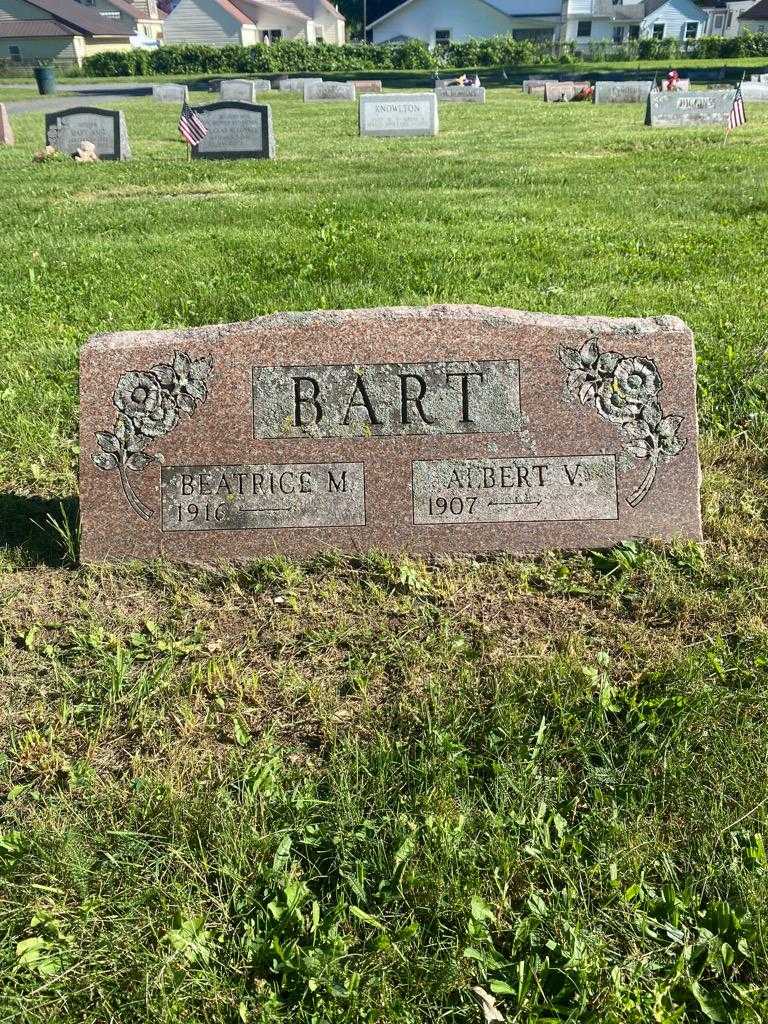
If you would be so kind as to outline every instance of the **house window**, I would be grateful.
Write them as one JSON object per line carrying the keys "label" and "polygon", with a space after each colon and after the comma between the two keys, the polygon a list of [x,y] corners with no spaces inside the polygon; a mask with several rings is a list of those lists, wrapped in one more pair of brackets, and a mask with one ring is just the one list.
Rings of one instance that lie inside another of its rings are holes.
{"label": "house window", "polygon": [[21,63],[22,57],[21,51],[19,47],[14,45],[10,45],[9,50],[10,60],[15,63]]}
{"label": "house window", "polygon": [[263,30],[263,41],[270,43],[276,42],[282,38],[282,30],[278,29],[274,29],[270,30]]}
{"label": "house window", "polygon": [[698,22],[686,22],[685,27],[685,32],[684,36],[685,40],[695,40],[697,36],[698,30]]}
{"label": "house window", "polygon": [[584,21],[579,21],[577,27],[577,37],[582,38],[591,37],[592,22],[588,20]]}
{"label": "house window", "polygon": [[732,25],[733,17],[733,12],[729,11],[727,15],[726,26],[727,29],[730,29]]}
{"label": "house window", "polygon": [[451,29],[435,29],[435,47],[446,47],[450,45],[451,35]]}
{"label": "house window", "polygon": [[315,25],[315,41],[319,43],[324,42],[324,29],[322,25]]}
{"label": "house window", "polygon": [[714,25],[715,30],[722,30],[723,26],[723,20],[724,20],[722,15],[715,16]]}
{"label": "house window", "polygon": [[613,40],[614,44],[619,45],[623,44],[624,36],[624,27],[614,27],[613,32]]}
{"label": "house window", "polygon": [[664,38],[664,33],[665,27],[663,23],[656,23],[653,25],[652,34],[654,40],[660,40]]}
{"label": "house window", "polygon": [[635,40],[639,39],[640,35],[640,24],[634,24],[629,26],[628,33],[628,38],[631,40]]}
{"label": "house window", "polygon": [[615,6],[623,6],[623,0],[612,0],[612,5]]}

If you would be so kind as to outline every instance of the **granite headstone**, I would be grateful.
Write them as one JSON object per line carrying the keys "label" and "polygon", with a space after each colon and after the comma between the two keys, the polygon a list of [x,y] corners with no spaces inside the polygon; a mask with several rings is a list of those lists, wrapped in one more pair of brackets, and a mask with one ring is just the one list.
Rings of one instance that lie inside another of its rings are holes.
{"label": "granite headstone", "polygon": [[750,102],[768,102],[768,80],[764,83],[746,82],[742,84],[742,96],[745,101]]}
{"label": "granite headstone", "polygon": [[317,84],[322,83],[323,78],[284,78],[277,81],[278,91],[287,92],[297,92],[303,95],[304,89],[306,84]]}
{"label": "granite headstone", "polygon": [[192,147],[192,159],[274,159],[276,151],[271,106],[232,101],[222,101],[196,108],[195,111],[207,129],[207,136],[197,145]]}
{"label": "granite headstone", "polygon": [[486,91],[484,87],[472,86],[446,86],[438,85],[435,90],[437,97],[440,102],[454,102],[477,103],[484,104],[486,100]]}
{"label": "granite headstone", "polygon": [[583,89],[589,86],[589,82],[546,82],[544,88],[544,97],[546,102],[555,102],[570,101],[579,92]]}
{"label": "granite headstone", "polygon": [[0,103],[0,145],[15,146],[15,138],[13,130],[11,126],[7,110],[4,104]]}
{"label": "granite headstone", "polygon": [[525,93],[531,93],[534,88],[543,90],[544,87],[549,79],[528,79],[523,81],[522,86],[522,91]]}
{"label": "granite headstone", "polygon": [[688,93],[652,91],[648,94],[645,125],[663,127],[710,126],[725,126],[732,107],[736,93],[735,89]]}
{"label": "granite headstone", "polygon": [[84,140],[94,144],[97,156],[101,160],[129,160],[131,156],[124,114],[122,111],[83,106],[45,114],[46,144],[67,155],[74,156]]}
{"label": "granite headstone", "polygon": [[653,84],[651,80],[628,80],[624,81],[598,81],[595,86],[594,102],[598,104],[646,102]]}
{"label": "granite headstone", "polygon": [[321,81],[323,82],[309,82],[305,83],[303,95],[305,102],[331,102],[338,101],[354,102],[356,98],[355,85],[351,82]]}
{"label": "granite headstone", "polygon": [[366,94],[378,94],[382,93],[383,89],[381,80],[355,80],[351,83],[355,86],[356,93],[357,95]]}
{"label": "granite headstone", "polygon": [[170,83],[162,83],[164,84],[153,85],[152,97],[159,102],[182,104],[189,101],[189,93],[188,86],[182,84]]}
{"label": "granite headstone", "polygon": [[253,80],[239,79],[221,80],[219,92],[221,100],[239,101],[255,103],[259,92],[271,91],[271,84],[268,80],[260,79]]}
{"label": "granite headstone", "polygon": [[636,538],[701,538],[694,351],[691,331],[677,318],[627,319],[543,315],[480,307],[434,307],[278,314],[243,324],[95,336],[82,348],[80,362],[80,497],[83,560],[163,557],[194,562],[338,549],[355,553],[371,549],[420,553],[592,549]]}
{"label": "granite headstone", "polygon": [[359,127],[360,135],[368,135],[389,137],[400,136],[433,136],[438,134],[439,122],[437,96],[434,92],[424,93],[390,94],[381,97],[373,95],[361,96],[359,102]]}
{"label": "granite headstone", "polygon": [[759,73],[750,75],[750,81],[752,82],[768,84],[768,74]]}

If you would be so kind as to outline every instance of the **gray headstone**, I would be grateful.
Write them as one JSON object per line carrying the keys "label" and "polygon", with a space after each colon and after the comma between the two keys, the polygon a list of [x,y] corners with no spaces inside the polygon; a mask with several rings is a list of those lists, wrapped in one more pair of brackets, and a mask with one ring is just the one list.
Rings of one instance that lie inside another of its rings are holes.
{"label": "gray headstone", "polygon": [[427,93],[389,94],[385,96],[365,95],[359,98],[359,129],[361,135],[366,135],[390,137],[397,136],[433,136],[438,134],[439,124],[437,95],[433,92]]}
{"label": "gray headstone", "polygon": [[589,82],[546,82],[544,88],[544,97],[546,102],[553,102],[570,101],[573,97],[577,93],[588,86]]}
{"label": "gray headstone", "polygon": [[219,91],[221,99],[255,103],[258,92],[271,91],[271,84],[268,80],[260,79],[255,80],[235,79],[221,81]]}
{"label": "gray headstone", "polygon": [[374,93],[378,94],[382,93],[383,89],[381,80],[355,80],[351,83],[355,86],[356,94],[358,95],[366,93]]}
{"label": "gray headstone", "polygon": [[5,105],[0,102],[0,145],[13,146],[15,143],[15,139]]}
{"label": "gray headstone", "polygon": [[209,132],[200,144],[192,147],[193,159],[275,159],[275,140],[273,131],[271,107],[235,101],[224,101],[196,108],[195,111]]}
{"label": "gray headstone", "polygon": [[89,141],[94,144],[99,160],[129,160],[131,156],[124,113],[117,110],[108,110],[92,107],[75,107],[67,110],[45,114],[46,143],[66,155],[73,156],[83,141]]}
{"label": "gray headstone", "polygon": [[486,91],[484,87],[468,86],[437,86],[435,90],[437,97],[440,102],[458,102],[477,103],[484,104],[486,99]]}
{"label": "gray headstone", "polygon": [[277,81],[278,90],[284,92],[298,92],[303,94],[304,90],[306,84],[318,84],[323,82],[322,78],[286,78]]}
{"label": "gray headstone", "polygon": [[154,99],[160,102],[173,103],[181,103],[188,102],[189,98],[189,91],[187,86],[182,84],[167,83],[154,85],[152,93]]}
{"label": "gray headstone", "polygon": [[628,80],[626,81],[598,81],[595,86],[595,104],[641,102],[645,103],[653,85],[652,80]]}
{"label": "gray headstone", "polygon": [[304,102],[328,102],[339,101],[354,102],[356,98],[355,85],[351,82],[343,82],[324,81],[304,83]]}
{"label": "gray headstone", "polygon": [[754,74],[750,75],[750,81],[752,82],[768,84],[768,74],[764,74]]}
{"label": "gray headstone", "polygon": [[742,96],[745,101],[754,102],[768,102],[768,77],[767,75],[765,83],[745,82],[742,86]]}
{"label": "gray headstone", "polygon": [[679,127],[704,125],[725,126],[732,107],[736,92],[734,89],[687,93],[671,92],[651,92],[648,97],[646,111],[646,125],[664,127]]}
{"label": "gray headstone", "polygon": [[530,94],[534,88],[543,90],[544,87],[549,79],[528,79],[523,81],[522,86],[522,92]]}

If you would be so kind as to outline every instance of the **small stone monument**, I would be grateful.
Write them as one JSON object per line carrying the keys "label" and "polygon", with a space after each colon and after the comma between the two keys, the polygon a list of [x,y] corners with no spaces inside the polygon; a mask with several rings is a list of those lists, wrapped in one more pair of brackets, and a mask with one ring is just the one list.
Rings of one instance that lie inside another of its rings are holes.
{"label": "small stone monument", "polygon": [[389,137],[400,136],[433,136],[438,134],[439,122],[437,96],[434,92],[423,93],[389,94],[385,96],[367,95],[361,96],[359,102],[359,127],[360,135],[368,135]]}
{"label": "small stone monument", "polygon": [[0,102],[0,145],[11,146],[15,146],[15,137],[5,105]]}
{"label": "small stone monument", "polygon": [[270,106],[232,101],[223,101],[196,108],[195,112],[208,130],[205,138],[191,149],[193,159],[274,159],[276,147]]}
{"label": "small stone monument", "polygon": [[246,323],[95,336],[82,348],[80,362],[80,497],[83,561],[161,557],[196,563],[284,554],[303,556],[332,548],[356,554],[371,549],[422,554],[605,548],[633,538],[701,538],[694,351],[691,331],[677,318],[621,319],[544,315],[470,305],[274,314]]}
{"label": "small stone monument", "polygon": [[159,102],[182,104],[189,101],[189,91],[187,85],[172,83],[162,83],[164,84],[153,85],[152,97]]}
{"label": "small stone monument", "polygon": [[356,91],[353,82],[343,82],[323,81],[321,82],[309,82],[305,84],[303,93],[305,102],[332,102],[336,101],[347,102],[354,102],[356,98]]}
{"label": "small stone monument", "polygon": [[622,81],[598,81],[595,86],[594,103],[601,104],[646,102],[653,85],[652,80],[626,80]]}
{"label": "small stone monument", "polygon": [[486,91],[484,87],[476,86],[450,86],[438,85],[435,89],[437,97],[440,102],[450,102],[477,103],[484,104],[486,100]]}
{"label": "small stone monument", "polygon": [[66,110],[45,114],[46,144],[69,156],[74,156],[84,139],[93,143],[99,160],[130,160],[131,154],[123,111],[103,109],[92,107],[75,107]]}
{"label": "small stone monument", "polygon": [[259,92],[271,91],[271,84],[268,80],[260,79],[255,80],[235,79],[221,81],[219,90],[221,99],[255,103]]}
{"label": "small stone monument", "polygon": [[303,95],[306,84],[320,84],[324,80],[321,78],[285,78],[277,80],[278,91],[285,92],[297,92]]}
{"label": "small stone monument", "polygon": [[381,80],[355,80],[350,84],[354,85],[356,91],[356,95],[367,94],[378,94],[382,93],[383,89]]}
{"label": "small stone monument", "polygon": [[736,89],[728,89],[703,92],[684,93],[672,91],[648,93],[645,124],[649,126],[666,127],[709,126],[725,128],[736,94]]}

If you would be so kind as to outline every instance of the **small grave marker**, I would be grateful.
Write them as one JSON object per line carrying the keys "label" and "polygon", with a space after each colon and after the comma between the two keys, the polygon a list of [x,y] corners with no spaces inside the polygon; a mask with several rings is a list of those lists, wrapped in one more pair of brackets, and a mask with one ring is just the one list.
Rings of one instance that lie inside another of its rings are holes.
{"label": "small grave marker", "polygon": [[96,153],[100,160],[129,160],[131,156],[124,114],[122,111],[83,106],[46,114],[45,119],[46,144],[67,155],[74,156],[84,140],[94,144]]}
{"label": "small grave marker", "polygon": [[221,100],[240,101],[244,102],[255,103],[257,96],[260,92],[271,91],[271,84],[268,80],[260,79],[253,80],[237,79],[221,80],[219,92]]}
{"label": "small grave marker", "polygon": [[477,103],[484,104],[486,100],[486,91],[484,87],[472,86],[444,86],[440,85],[435,88],[436,94],[440,102],[454,102]]}
{"label": "small grave marker", "polygon": [[182,104],[189,101],[189,93],[188,86],[182,84],[170,83],[164,83],[162,84],[154,85],[152,94],[154,99],[160,102]]}
{"label": "small grave marker", "polygon": [[598,81],[595,86],[595,104],[646,102],[653,85],[652,80],[628,80],[624,81]]}
{"label": "small grave marker", "polygon": [[222,101],[194,109],[209,132],[198,145],[192,147],[192,159],[274,159],[276,150],[272,121],[271,106],[232,101]]}
{"label": "small grave marker", "polygon": [[402,136],[433,136],[438,134],[439,122],[437,95],[433,92],[427,93],[391,94],[384,96],[361,96],[359,102],[359,129],[361,135],[368,135],[389,137]]}
{"label": "small grave marker", "polygon": [[652,91],[648,96],[646,110],[646,125],[664,127],[707,126],[725,126],[736,95],[735,89],[688,93]]}
{"label": "small grave marker", "polygon": [[341,82],[324,81],[320,82],[309,82],[305,84],[303,93],[305,102],[354,102],[356,98],[355,85],[351,82]]}

